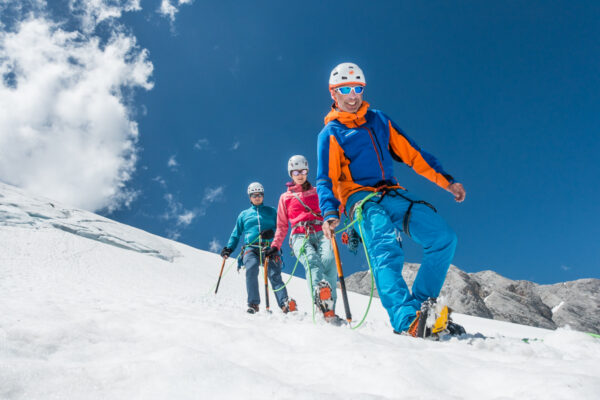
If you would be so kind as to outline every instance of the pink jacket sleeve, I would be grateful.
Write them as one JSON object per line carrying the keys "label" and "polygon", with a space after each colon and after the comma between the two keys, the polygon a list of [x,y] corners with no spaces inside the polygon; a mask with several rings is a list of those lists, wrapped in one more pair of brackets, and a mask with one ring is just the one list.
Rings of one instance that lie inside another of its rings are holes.
{"label": "pink jacket sleeve", "polygon": [[285,203],[285,193],[280,196],[278,205],[277,218],[277,226],[275,235],[271,246],[281,249],[281,246],[288,232],[288,218],[287,209]]}

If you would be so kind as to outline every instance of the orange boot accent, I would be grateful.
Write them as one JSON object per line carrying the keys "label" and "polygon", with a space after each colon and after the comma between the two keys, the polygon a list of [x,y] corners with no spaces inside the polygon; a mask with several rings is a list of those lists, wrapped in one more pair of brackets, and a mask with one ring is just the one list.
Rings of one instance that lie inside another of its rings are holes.
{"label": "orange boot accent", "polygon": [[327,320],[327,318],[335,317],[335,312],[333,310],[329,310],[329,311],[324,312],[324,316]]}
{"label": "orange boot accent", "polygon": [[288,306],[289,310],[289,312],[293,312],[297,311],[297,305],[294,299],[290,299]]}
{"label": "orange boot accent", "polygon": [[417,337],[417,333],[419,322],[420,317],[421,313],[422,312],[418,311],[416,312],[416,316],[415,318],[411,324],[407,332],[410,336]]}
{"label": "orange boot accent", "polygon": [[323,289],[322,287],[319,293],[319,297],[322,301],[331,299],[331,289],[328,287],[324,287]]}

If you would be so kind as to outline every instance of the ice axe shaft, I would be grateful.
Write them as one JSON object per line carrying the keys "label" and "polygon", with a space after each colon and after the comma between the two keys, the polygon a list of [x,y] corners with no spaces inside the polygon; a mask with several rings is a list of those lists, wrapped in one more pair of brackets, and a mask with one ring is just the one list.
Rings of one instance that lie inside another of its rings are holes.
{"label": "ice axe shaft", "polygon": [[265,292],[266,310],[269,311],[270,309],[269,301],[268,282],[268,268],[269,256],[265,257],[264,268],[264,276]]}
{"label": "ice axe shaft", "polygon": [[336,240],[334,234],[331,237],[332,246],[334,253],[340,284],[346,316],[346,320],[350,323],[352,322],[352,318],[349,305],[345,283],[339,251]]}
{"label": "ice axe shaft", "polygon": [[221,279],[223,272],[226,259],[227,258],[223,258],[223,261],[221,267],[217,284],[215,290],[215,294],[217,294],[217,293]]}

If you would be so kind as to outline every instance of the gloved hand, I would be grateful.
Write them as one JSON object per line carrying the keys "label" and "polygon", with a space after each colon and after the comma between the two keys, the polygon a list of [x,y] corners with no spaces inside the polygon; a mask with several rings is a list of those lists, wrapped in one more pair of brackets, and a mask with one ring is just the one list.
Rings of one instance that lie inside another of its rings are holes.
{"label": "gloved hand", "polygon": [[228,247],[224,247],[221,252],[221,256],[224,258],[228,258],[230,256],[233,251],[234,250]]}
{"label": "gloved hand", "polygon": [[265,251],[265,255],[266,257],[270,257],[275,256],[279,254],[279,250],[277,247],[273,246],[268,248]]}
{"label": "gloved hand", "polygon": [[272,228],[261,232],[260,231],[260,235],[261,239],[266,240],[270,240],[274,238],[275,233]]}

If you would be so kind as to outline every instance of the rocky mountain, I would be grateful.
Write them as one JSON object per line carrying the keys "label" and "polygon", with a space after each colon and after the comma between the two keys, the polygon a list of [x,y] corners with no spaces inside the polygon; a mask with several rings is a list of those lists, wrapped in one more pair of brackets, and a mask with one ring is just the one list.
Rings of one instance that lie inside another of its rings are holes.
{"label": "rocky mountain", "polygon": [[[511,322],[538,327],[553,329],[567,325],[576,330],[600,334],[600,279],[584,279],[550,285],[541,285],[523,280],[511,280],[491,271],[483,271],[475,273],[467,273],[454,266],[451,266],[440,295],[449,306],[457,312],[475,316]],[[347,290],[369,295],[371,288],[371,279],[368,271],[361,271],[346,277]],[[420,265],[413,263],[404,263],[403,275],[407,283],[411,287]],[[373,294],[378,297],[376,287]]]}

